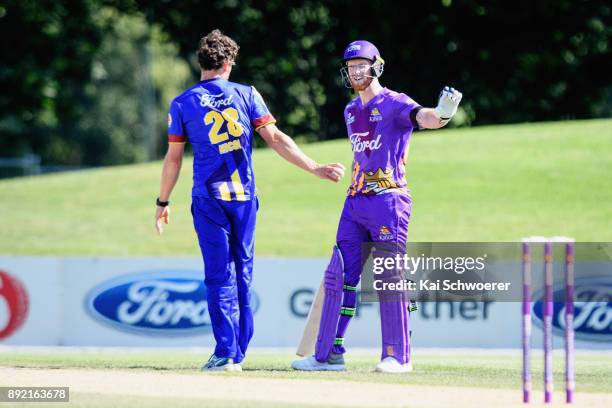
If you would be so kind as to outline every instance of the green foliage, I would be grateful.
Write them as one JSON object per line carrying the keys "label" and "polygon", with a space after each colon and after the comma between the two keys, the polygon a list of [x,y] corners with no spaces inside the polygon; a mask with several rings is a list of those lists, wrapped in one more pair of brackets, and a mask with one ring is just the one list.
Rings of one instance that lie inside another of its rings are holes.
{"label": "green foliage", "polygon": [[[125,10],[147,9],[151,21],[159,22],[179,45],[183,56],[192,61],[200,38],[215,28],[219,28],[236,40],[241,47],[236,66],[232,73],[232,80],[256,85],[274,115],[278,117],[280,126],[294,137],[309,140],[320,140],[338,137],[340,133],[336,131],[329,135],[330,123],[334,123],[333,129],[340,129],[337,112],[332,117],[320,111],[328,104],[329,89],[325,88],[325,78],[330,71],[322,68],[330,60],[326,58],[330,44],[327,35],[335,21],[324,2],[308,1],[290,6],[284,1],[253,2],[249,1],[184,2],[183,3],[136,2],[120,2]],[[196,61],[192,65],[195,73],[200,74]],[[334,78],[338,72],[334,65]]]}
{"label": "green foliage", "polygon": [[255,83],[281,120],[280,124],[294,134],[310,133],[320,140],[342,136],[341,111],[350,94],[340,86],[338,75],[341,53],[347,43],[357,38],[369,39],[379,47],[387,63],[382,82],[392,88],[408,93],[421,103],[430,106],[435,104],[438,92],[447,82],[464,91],[463,109],[455,125],[581,118],[612,115],[611,86],[609,79],[601,70],[612,63],[609,45],[612,35],[611,8],[607,1],[543,1],[521,4],[500,2],[484,5],[474,1],[409,2],[389,4],[385,2],[344,0],[329,2],[311,0],[288,5],[284,2],[234,1],[164,3],[143,1],[135,1],[140,7],[153,10],[148,16],[161,24],[179,43],[184,56],[192,53],[200,37],[217,26],[236,39],[242,47],[235,76],[238,80]]}
{"label": "green foliage", "polygon": [[218,27],[237,41],[242,47],[231,79],[255,85],[263,95],[281,128],[300,140],[324,140],[345,137],[342,108],[353,95],[341,85],[338,72],[343,47],[356,38],[368,39],[376,44],[387,62],[382,85],[408,94],[424,106],[435,106],[439,90],[448,83],[463,91],[464,98],[456,119],[449,126],[457,126],[612,116],[612,84],[605,68],[611,66],[612,10],[608,1],[543,0],[534,2],[488,2],[465,1],[411,2],[384,2],[376,0],[308,0],[299,2],[250,0],[181,1],[117,0],[54,1],[10,0],[0,5],[0,39],[3,51],[0,78],[0,148],[4,157],[31,152],[40,154],[46,162],[93,165],[132,162],[160,156],[163,152],[163,125],[169,101],[200,74],[194,55],[200,37]]}
{"label": "green foliage", "polygon": [[79,160],[70,152],[78,143],[74,140],[72,131],[78,112],[77,101],[83,97],[83,84],[88,81],[92,59],[102,38],[101,30],[93,22],[96,1],[71,2],[67,1],[52,1],[10,0],[0,6],[0,38],[3,57],[0,69],[0,148],[3,156],[33,152],[41,154],[46,158],[54,157],[58,154],[68,157],[67,161]]}
{"label": "green foliage", "polygon": [[86,89],[90,107],[82,113],[78,123],[80,132],[97,145],[85,151],[91,155],[83,161],[93,164],[109,164],[138,162],[157,157],[165,143],[165,130],[167,126],[167,102],[188,83],[191,75],[187,63],[177,57],[177,49],[156,25],[149,25],[141,14],[124,15],[112,8],[103,8],[96,14],[96,23],[107,32],[93,61],[92,78]]}
{"label": "green foliage", "polygon": [[125,15],[110,7],[101,7],[98,1],[75,2],[49,2],[15,1],[3,7],[0,37],[5,41],[7,58],[0,70],[0,83],[3,89],[0,98],[0,146],[3,156],[15,156],[31,152],[41,155],[44,161],[57,164],[102,165],[142,161],[159,156],[164,146],[168,100],[185,87],[192,77],[187,63],[178,57],[178,49],[156,24],[149,24],[142,14]]}

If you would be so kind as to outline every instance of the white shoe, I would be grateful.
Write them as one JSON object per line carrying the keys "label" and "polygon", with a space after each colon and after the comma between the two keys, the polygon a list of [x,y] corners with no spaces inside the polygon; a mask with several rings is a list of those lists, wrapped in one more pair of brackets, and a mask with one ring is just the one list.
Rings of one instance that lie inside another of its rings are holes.
{"label": "white shoe", "polygon": [[310,356],[303,359],[293,361],[291,365],[293,369],[301,371],[342,371],[346,370],[344,362],[331,364],[332,363],[326,362],[322,363],[317,361],[314,356]]}
{"label": "white shoe", "polygon": [[242,367],[238,364],[234,364],[232,358],[226,358],[218,357],[213,354],[206,363],[202,366],[201,371],[235,371],[242,372]]}
{"label": "white shoe", "polygon": [[403,373],[412,372],[413,370],[412,361],[406,364],[402,364],[397,360],[393,357],[389,356],[384,358],[384,359],[376,365],[375,371],[379,372],[388,373]]}

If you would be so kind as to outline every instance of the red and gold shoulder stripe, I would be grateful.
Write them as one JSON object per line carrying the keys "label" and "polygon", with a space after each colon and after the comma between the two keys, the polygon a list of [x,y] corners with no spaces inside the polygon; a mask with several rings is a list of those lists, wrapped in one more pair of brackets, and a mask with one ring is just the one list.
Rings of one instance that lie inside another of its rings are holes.
{"label": "red and gold shoulder stripe", "polygon": [[168,142],[171,143],[186,143],[187,139],[186,137],[182,135],[177,135],[171,134],[169,135],[168,136]]}
{"label": "red and gold shoulder stripe", "polygon": [[257,130],[264,126],[271,124],[276,123],[276,119],[274,118],[272,114],[267,114],[263,116],[254,120],[253,123],[254,129]]}

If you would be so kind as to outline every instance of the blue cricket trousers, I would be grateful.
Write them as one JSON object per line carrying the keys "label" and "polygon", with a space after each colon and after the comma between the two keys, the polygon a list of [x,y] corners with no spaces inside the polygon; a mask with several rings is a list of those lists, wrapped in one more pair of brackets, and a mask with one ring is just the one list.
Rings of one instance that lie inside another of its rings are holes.
{"label": "blue cricket trousers", "polygon": [[257,198],[246,201],[224,201],[212,198],[199,197],[193,196],[191,209],[193,220],[204,262],[204,279],[207,290],[207,302],[216,344],[215,356],[232,358],[236,364],[243,360],[249,343],[253,334],[253,316],[250,289],[252,278],[256,216],[259,204]]}

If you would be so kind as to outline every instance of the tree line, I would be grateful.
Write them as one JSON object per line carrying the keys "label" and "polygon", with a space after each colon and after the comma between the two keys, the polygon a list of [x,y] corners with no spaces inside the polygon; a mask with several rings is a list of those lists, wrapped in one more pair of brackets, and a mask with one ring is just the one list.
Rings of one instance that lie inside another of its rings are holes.
{"label": "tree line", "polygon": [[165,149],[165,124],[167,107],[173,96],[199,79],[195,53],[199,38],[216,27],[232,37],[242,47],[231,80],[255,84],[284,129],[303,142],[346,137],[341,111],[352,95],[340,82],[339,70],[343,48],[353,39],[367,39],[376,44],[386,62],[382,84],[406,93],[425,106],[435,105],[439,90],[448,83],[464,92],[464,98],[454,126],[605,117],[612,115],[612,93],[610,40],[612,36],[611,9],[607,1],[461,1],[397,2],[349,0],[324,1],[232,0],[166,2],[162,1],[116,0],[49,1],[11,0],[0,3],[0,38],[3,55],[0,71],[0,148],[4,157],[33,153],[41,156],[44,162],[57,164],[102,165],[137,162],[160,157]]}

